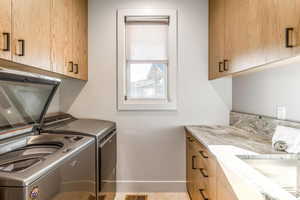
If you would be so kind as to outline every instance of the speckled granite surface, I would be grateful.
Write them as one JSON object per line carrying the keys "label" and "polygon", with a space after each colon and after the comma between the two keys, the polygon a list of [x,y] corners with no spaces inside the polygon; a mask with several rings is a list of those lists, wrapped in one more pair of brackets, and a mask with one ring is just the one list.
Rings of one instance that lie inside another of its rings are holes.
{"label": "speckled granite surface", "polygon": [[[258,192],[262,195],[257,197],[256,199],[272,200],[296,200],[297,198],[293,196],[271,181],[260,173],[259,173],[250,166],[241,160],[241,156],[244,158],[251,158],[252,156],[283,157],[280,159],[289,159],[295,155],[277,151],[273,150],[271,140],[277,125],[287,126],[300,129],[300,123],[296,122],[284,121],[271,118],[254,115],[232,112],[230,118],[230,126],[186,126],[185,129],[189,132],[212,152],[216,157],[224,172],[227,172],[226,176],[240,177],[243,182],[248,183],[255,188],[252,192],[254,193]],[[251,199],[243,197],[244,193],[240,188],[240,182],[236,182],[234,178],[229,180],[235,192],[240,194],[239,199]]]}
{"label": "speckled granite surface", "polygon": [[189,132],[197,139],[207,146],[216,145],[230,145],[238,147],[247,150],[262,154],[277,154],[283,152],[277,152],[273,150],[271,140],[262,137],[258,135],[253,135],[253,134],[243,130],[235,127],[225,126],[188,126],[184,128]]}
{"label": "speckled granite surface", "polygon": [[277,126],[278,125],[290,127],[295,128],[299,128],[300,130],[300,122],[296,122],[280,120],[274,118],[257,115],[241,113],[237,112],[231,112],[230,115],[230,125],[241,129],[246,131],[250,133],[250,135],[257,136],[268,139],[271,139],[274,133]]}
{"label": "speckled granite surface", "polygon": [[257,192],[262,196],[255,196],[255,200],[295,200],[297,199],[285,191],[277,185],[275,185],[262,175],[256,171],[250,166],[240,159],[242,158],[250,158],[253,156],[257,157],[262,155],[267,156],[281,156],[285,157],[287,154],[283,152],[278,152],[274,151],[271,144],[271,140],[232,126],[186,126],[185,129],[195,137],[200,142],[208,148],[215,156],[224,173],[225,173],[232,187],[239,199],[248,200],[252,200],[253,198],[249,196],[249,199],[242,188],[240,190],[240,181],[236,181],[237,177],[241,178],[241,181],[248,184],[251,192],[249,194],[253,195]]}

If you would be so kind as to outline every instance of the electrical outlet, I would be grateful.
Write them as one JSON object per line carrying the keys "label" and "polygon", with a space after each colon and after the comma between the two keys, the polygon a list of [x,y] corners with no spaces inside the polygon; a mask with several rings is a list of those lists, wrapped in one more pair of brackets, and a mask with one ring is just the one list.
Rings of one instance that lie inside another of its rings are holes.
{"label": "electrical outlet", "polygon": [[277,106],[277,119],[284,120],[286,119],[286,107],[284,106]]}

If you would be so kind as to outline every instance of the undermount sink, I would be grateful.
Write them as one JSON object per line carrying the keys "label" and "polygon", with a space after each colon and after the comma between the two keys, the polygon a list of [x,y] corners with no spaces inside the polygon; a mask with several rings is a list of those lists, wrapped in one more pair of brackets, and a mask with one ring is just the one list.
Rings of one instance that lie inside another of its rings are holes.
{"label": "undermount sink", "polygon": [[300,198],[300,157],[296,155],[290,155],[263,155],[243,156],[239,156],[242,160],[258,171],[266,177],[270,179],[277,184],[297,198]]}

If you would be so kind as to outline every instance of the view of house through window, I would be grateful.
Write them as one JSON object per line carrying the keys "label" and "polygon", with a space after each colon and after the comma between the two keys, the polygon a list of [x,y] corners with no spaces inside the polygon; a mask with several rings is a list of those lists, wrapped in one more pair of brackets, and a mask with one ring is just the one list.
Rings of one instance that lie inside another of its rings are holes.
{"label": "view of house through window", "polygon": [[126,95],[127,99],[167,99],[168,90],[167,84],[168,80],[168,24],[168,18],[140,18],[134,17],[136,18],[126,18],[126,85]]}
{"label": "view of house through window", "polygon": [[167,74],[166,70],[167,64],[144,63],[145,64],[129,64],[128,67],[129,71],[128,76],[128,84],[127,82],[128,87],[127,89],[129,98],[152,98],[157,99],[155,98],[163,99],[167,98],[166,95],[166,78],[167,80],[166,74]]}

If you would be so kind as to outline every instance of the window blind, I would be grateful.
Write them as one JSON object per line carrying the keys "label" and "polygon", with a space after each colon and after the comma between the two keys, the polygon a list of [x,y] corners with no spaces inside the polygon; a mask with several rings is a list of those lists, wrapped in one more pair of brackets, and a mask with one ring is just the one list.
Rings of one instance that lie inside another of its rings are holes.
{"label": "window blind", "polygon": [[161,23],[157,21],[149,23],[145,21],[140,21],[137,23],[130,23],[126,24],[126,56],[128,61],[145,61],[154,60],[159,61],[164,60],[168,60],[168,24],[164,23]]}

